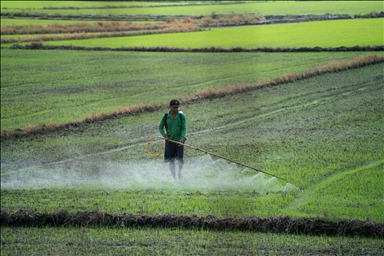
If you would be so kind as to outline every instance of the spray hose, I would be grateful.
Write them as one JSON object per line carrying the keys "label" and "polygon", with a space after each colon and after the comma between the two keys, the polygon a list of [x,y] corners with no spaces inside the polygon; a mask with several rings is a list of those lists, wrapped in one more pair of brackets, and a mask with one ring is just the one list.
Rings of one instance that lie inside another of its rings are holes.
{"label": "spray hose", "polygon": [[160,155],[162,151],[164,142],[161,143],[158,151],[156,154],[151,154],[151,152],[149,150],[149,146],[154,139],[159,138],[163,138],[158,136],[154,136],[152,137],[148,140],[148,141],[146,145],[146,150],[147,154],[151,157],[156,157]]}
{"label": "spray hose", "polygon": [[[168,141],[194,149],[205,153],[222,159],[229,161],[242,166],[248,168],[252,169],[258,172],[262,172],[263,173],[277,178],[289,182],[285,179],[272,174],[266,172],[255,168],[245,164],[238,162],[216,154],[193,146],[169,139]],[[147,143],[146,150],[147,154],[152,157],[156,157],[160,155],[161,152],[163,147],[163,143],[161,143],[160,148],[157,154],[155,155],[151,154],[148,149],[149,145],[153,139],[158,138],[160,138],[165,139],[162,137],[156,136],[152,136]]]}

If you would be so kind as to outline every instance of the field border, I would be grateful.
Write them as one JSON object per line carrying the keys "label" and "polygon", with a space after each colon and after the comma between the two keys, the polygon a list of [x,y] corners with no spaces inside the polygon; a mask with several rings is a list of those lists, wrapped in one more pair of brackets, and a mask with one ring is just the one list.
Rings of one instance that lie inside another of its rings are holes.
{"label": "field border", "polygon": [[188,229],[195,228],[206,230],[224,231],[228,230],[241,231],[283,233],[288,234],[340,236],[379,238],[384,238],[384,223],[378,223],[368,220],[364,221],[349,219],[351,220],[332,221],[321,218],[294,218],[287,216],[278,216],[263,218],[252,216],[240,218],[221,218],[211,215],[204,216],[192,215],[178,215],[166,214],[156,215],[140,214],[136,215],[128,213],[120,214],[112,214],[101,211],[89,211],[73,213],[69,213],[65,209],[52,213],[47,212],[45,213],[22,210],[16,211],[0,211],[0,226],[25,227],[69,227],[73,226],[88,227],[131,227],[136,228],[140,227],[163,228],[184,228]]}
{"label": "field border", "polygon": [[275,48],[271,47],[267,47],[251,48],[251,49],[240,47],[225,48],[212,46],[211,47],[193,48],[184,48],[160,46],[156,47],[146,47],[144,46],[128,47],[111,48],[107,47],[90,47],[67,45],[56,46],[54,45],[45,45],[41,42],[32,42],[29,44],[21,45],[16,43],[9,47],[0,47],[3,48],[29,50],[71,50],[94,51],[129,51],[152,52],[208,52],[212,53],[217,52],[217,53],[228,52],[348,52],[371,51],[376,51],[380,52],[384,51],[384,45],[372,46],[358,46],[348,47],[344,46],[336,47],[307,47],[291,48],[279,47]]}

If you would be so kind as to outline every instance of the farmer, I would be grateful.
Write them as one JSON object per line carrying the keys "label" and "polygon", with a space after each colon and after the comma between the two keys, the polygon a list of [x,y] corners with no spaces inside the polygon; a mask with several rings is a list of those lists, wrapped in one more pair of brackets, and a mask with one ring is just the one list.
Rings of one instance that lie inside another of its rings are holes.
{"label": "farmer", "polygon": [[186,117],[180,110],[180,105],[178,100],[174,99],[170,101],[169,111],[162,117],[158,127],[159,131],[165,140],[165,147],[164,158],[165,162],[169,162],[170,171],[174,179],[176,179],[175,166],[175,157],[178,161],[178,178],[182,179],[183,177],[181,172],[183,167],[184,162],[183,158],[184,154],[184,146],[171,141],[176,141],[184,144],[186,140],[186,128],[187,124]]}

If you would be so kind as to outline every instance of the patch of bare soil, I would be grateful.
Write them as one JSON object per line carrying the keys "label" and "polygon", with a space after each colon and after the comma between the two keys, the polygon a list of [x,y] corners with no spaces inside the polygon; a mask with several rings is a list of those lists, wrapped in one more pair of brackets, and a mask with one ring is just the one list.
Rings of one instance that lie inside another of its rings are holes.
{"label": "patch of bare soil", "polygon": [[53,213],[43,213],[21,210],[17,211],[0,211],[0,226],[35,226],[39,227],[44,226],[82,226],[80,227],[95,226],[148,227],[159,228],[198,228],[210,230],[232,230],[283,233],[291,234],[343,236],[356,236],[378,238],[384,238],[384,223],[376,223],[371,221],[349,220],[333,221],[320,218],[293,218],[286,216],[282,216],[262,218],[256,217],[232,218],[221,218],[210,215],[204,217],[196,215],[172,215],[168,214],[158,215],[135,215],[126,213],[122,214],[111,214],[99,211],[90,211],[73,213],[63,210]]}

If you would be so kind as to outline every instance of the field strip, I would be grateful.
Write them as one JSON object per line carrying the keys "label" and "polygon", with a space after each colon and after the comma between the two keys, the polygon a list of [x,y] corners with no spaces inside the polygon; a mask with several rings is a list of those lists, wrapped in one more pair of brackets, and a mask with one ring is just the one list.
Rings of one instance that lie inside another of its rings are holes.
{"label": "field strip", "polygon": [[[276,114],[281,112],[299,108],[309,107],[318,104],[323,101],[326,101],[339,96],[347,96],[355,92],[363,91],[367,89],[367,87],[363,87],[358,89],[350,91],[344,92],[334,95],[315,100],[308,103],[304,104],[295,105],[290,107],[286,107],[268,112],[263,114],[248,118],[247,119],[234,122],[211,129],[207,129],[189,133],[191,135],[196,135],[209,132],[220,130],[230,127],[236,126],[244,123]],[[64,160],[56,162],[47,163],[44,165],[51,165],[63,163],[76,159],[83,159],[87,157],[93,156],[104,155],[125,150],[134,147],[136,147],[141,144],[146,144],[151,136],[150,134],[148,137],[140,138],[134,141],[130,142],[130,145],[101,152],[85,155],[74,158]]]}
{"label": "field strip", "polygon": [[322,183],[315,185],[311,188],[306,189],[301,191],[301,192],[298,196],[297,200],[288,206],[287,209],[295,209],[299,208],[300,205],[304,205],[311,201],[316,191],[321,190],[327,187],[331,183],[336,181],[347,177],[348,176],[359,172],[368,170],[384,164],[384,159],[380,159],[382,160],[375,161],[363,166],[344,172],[339,173],[323,181]]}
{"label": "field strip", "polygon": [[[366,14],[375,11],[381,12],[382,8],[380,1],[363,1],[359,2],[351,1],[347,5],[342,1],[330,1],[326,4],[316,1],[310,2],[282,1],[276,2],[268,1],[264,2],[258,1],[243,1],[239,4],[234,1],[224,4],[222,0],[220,4],[213,3],[217,1],[192,1],[185,3],[182,1],[163,1],[156,3],[156,1],[147,2],[137,1],[119,2],[115,1],[109,2],[93,2],[81,1],[77,2],[69,1],[39,1],[2,1],[2,12],[19,12],[22,8],[27,14],[28,12],[50,15],[56,13],[65,16],[72,13],[83,14],[120,15],[165,15],[169,16],[178,15],[195,16],[216,14],[247,13],[259,13],[265,15],[307,14],[310,13],[314,15],[327,13]],[[70,10],[68,6],[75,8]],[[106,8],[112,6],[116,8]],[[130,7],[136,6],[135,9]]]}
{"label": "field strip", "polygon": [[[187,29],[191,32],[175,33],[168,33],[164,30],[160,33],[132,36],[132,33],[138,32],[109,32],[117,37],[110,38],[106,33],[92,32],[84,34],[62,34],[57,38],[50,36],[24,36],[20,35],[12,36],[2,36],[1,46],[14,48],[14,43],[19,42],[26,47],[30,45],[26,42],[21,42],[17,40],[29,41],[37,37],[45,43],[30,43],[31,48],[46,47],[58,47],[62,49],[66,47],[103,48],[128,48],[137,47],[142,50],[146,47],[154,48],[165,47],[174,49],[183,48],[189,49],[198,48],[209,48],[213,46],[223,48],[235,48],[239,47],[247,49],[262,48],[315,48],[319,47],[323,48],[346,47],[357,47],[383,46],[382,33],[383,18],[374,18],[376,19],[342,20],[329,20],[309,22],[289,23],[270,25],[229,27],[215,28],[208,30],[196,31],[191,28]],[[58,39],[53,41],[49,39]],[[294,31],[289,33],[286,31]],[[16,47],[24,47],[20,45]]]}
{"label": "field strip", "polygon": [[[309,78],[327,73],[331,73],[338,72],[350,69],[360,68],[368,65],[382,63],[384,59],[382,55],[372,55],[374,56],[362,57],[357,57],[349,61],[335,62],[331,62],[325,65],[320,66],[314,69],[310,69],[299,73],[289,73],[271,80],[267,79],[255,84],[254,83],[242,85],[241,84],[214,89],[203,89],[193,94],[189,94],[180,100],[184,103],[193,102],[200,99],[205,99],[215,97],[222,97],[229,94],[236,94],[268,86],[275,86]],[[63,128],[72,124],[76,125],[80,123],[89,122],[101,121],[109,117],[120,115],[138,113],[158,110],[161,105],[134,105],[124,108],[120,108],[113,111],[103,112],[88,115],[79,119],[73,120],[70,122],[64,122],[56,124],[40,124],[42,125],[31,124],[23,128],[16,130],[3,130],[1,133],[1,137],[6,139],[20,135],[27,135],[42,131],[45,132],[50,132],[59,128]]]}

